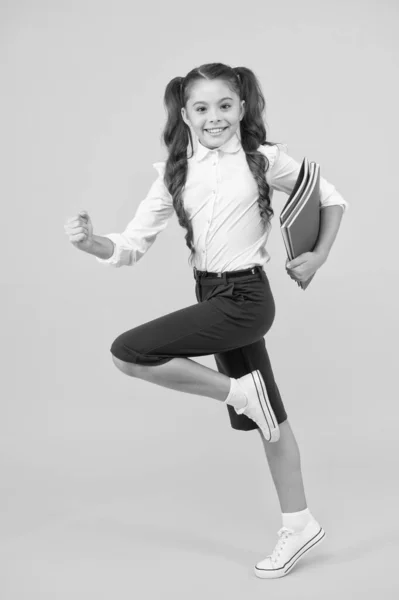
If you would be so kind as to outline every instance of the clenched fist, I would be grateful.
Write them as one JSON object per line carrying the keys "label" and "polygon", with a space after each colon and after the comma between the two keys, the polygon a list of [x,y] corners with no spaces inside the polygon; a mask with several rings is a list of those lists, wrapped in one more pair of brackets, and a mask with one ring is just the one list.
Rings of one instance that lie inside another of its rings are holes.
{"label": "clenched fist", "polygon": [[77,248],[84,251],[90,249],[93,245],[93,228],[91,220],[87,212],[83,210],[78,213],[78,215],[69,219],[68,219],[64,226],[65,233],[69,236],[69,241]]}

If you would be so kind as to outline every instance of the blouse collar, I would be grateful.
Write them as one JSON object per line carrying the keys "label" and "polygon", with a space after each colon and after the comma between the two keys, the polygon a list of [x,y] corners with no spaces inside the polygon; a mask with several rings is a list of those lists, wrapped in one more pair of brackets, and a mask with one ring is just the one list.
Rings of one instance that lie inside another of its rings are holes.
{"label": "blouse collar", "polygon": [[215,150],[219,150],[228,153],[235,153],[239,151],[242,147],[241,142],[236,132],[228,141],[217,148],[214,149],[208,148],[202,144],[199,140],[197,135],[195,134],[197,145],[195,153],[195,157],[198,163],[201,160],[211,152]]}

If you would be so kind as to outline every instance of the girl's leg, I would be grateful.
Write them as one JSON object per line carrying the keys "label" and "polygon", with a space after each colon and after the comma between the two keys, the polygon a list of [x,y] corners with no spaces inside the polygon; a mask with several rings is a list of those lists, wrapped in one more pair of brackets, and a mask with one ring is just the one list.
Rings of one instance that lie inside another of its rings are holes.
{"label": "girl's leg", "polygon": [[161,365],[152,365],[150,366],[124,362],[114,356],[112,356],[114,362],[119,369],[126,374],[165,387],[184,392],[208,397],[223,401],[227,398],[230,388],[230,377],[200,364],[188,358],[173,358],[168,362]]}
{"label": "girl's leg", "polygon": [[[143,379],[161,386],[184,392],[208,397],[223,401],[227,398],[230,388],[230,377],[200,364],[188,358],[174,358],[162,365],[154,365],[148,366],[125,362],[113,356],[114,363],[125,374]],[[280,439],[272,444],[264,439],[260,429],[258,429],[264,446],[271,473],[279,499],[282,513],[296,512],[306,509],[307,505],[302,476],[299,448],[288,421],[286,420],[279,424],[280,434]]]}
{"label": "girl's leg", "polygon": [[258,429],[263,443],[271,474],[275,485],[279,500],[282,513],[296,512],[301,511],[307,508],[307,504],[304,489],[301,467],[299,448],[288,421],[279,424],[280,434],[280,439],[276,442],[271,444],[265,440],[260,429]]}

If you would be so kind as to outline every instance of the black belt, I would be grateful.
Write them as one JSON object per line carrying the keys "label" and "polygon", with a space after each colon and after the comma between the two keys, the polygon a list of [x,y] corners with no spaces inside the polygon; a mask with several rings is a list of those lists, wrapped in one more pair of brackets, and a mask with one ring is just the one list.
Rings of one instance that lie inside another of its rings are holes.
{"label": "black belt", "polygon": [[218,279],[225,280],[247,275],[254,274],[262,270],[262,265],[255,265],[257,266],[248,269],[236,271],[214,272],[203,271],[199,271],[195,266],[193,269],[194,277],[197,281],[201,278],[212,279]]}

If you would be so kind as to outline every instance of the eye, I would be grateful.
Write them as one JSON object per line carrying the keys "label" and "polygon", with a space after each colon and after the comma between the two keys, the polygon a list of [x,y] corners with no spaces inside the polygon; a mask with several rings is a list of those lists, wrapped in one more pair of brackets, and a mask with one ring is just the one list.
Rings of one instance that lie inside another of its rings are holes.
{"label": "eye", "polygon": [[[227,107],[231,108],[231,105],[229,104],[225,104],[221,106],[223,107],[227,106]],[[201,110],[201,109],[205,107],[199,107],[197,110],[197,112]]]}

